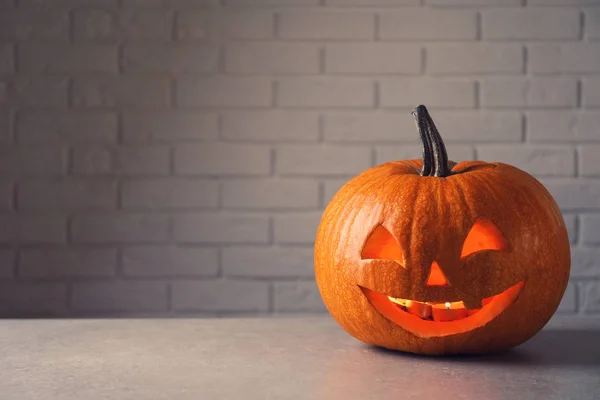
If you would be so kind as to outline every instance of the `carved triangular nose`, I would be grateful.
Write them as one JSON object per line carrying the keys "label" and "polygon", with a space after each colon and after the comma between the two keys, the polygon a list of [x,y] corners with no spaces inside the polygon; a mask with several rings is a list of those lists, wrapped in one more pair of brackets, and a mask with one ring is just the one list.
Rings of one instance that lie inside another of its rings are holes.
{"label": "carved triangular nose", "polygon": [[447,286],[449,285],[448,281],[439,266],[436,261],[433,261],[428,278],[426,282],[426,286]]}

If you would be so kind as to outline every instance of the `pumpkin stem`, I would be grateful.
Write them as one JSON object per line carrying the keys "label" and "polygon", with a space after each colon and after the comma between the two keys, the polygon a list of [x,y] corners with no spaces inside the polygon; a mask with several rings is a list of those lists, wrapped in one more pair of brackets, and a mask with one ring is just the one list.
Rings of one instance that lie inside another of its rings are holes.
{"label": "pumpkin stem", "polygon": [[429,113],[424,105],[418,105],[412,112],[422,144],[422,165],[421,176],[426,176],[445,177],[451,175],[451,170],[448,164],[448,159],[446,149],[442,139]]}
{"label": "pumpkin stem", "polygon": [[422,143],[422,169],[420,175],[423,176],[431,176],[433,169],[434,161],[433,154],[433,150],[431,142],[431,137],[428,133],[428,129],[421,129],[422,123],[419,122],[419,111],[417,110],[418,106],[412,113],[416,123],[418,132]]}

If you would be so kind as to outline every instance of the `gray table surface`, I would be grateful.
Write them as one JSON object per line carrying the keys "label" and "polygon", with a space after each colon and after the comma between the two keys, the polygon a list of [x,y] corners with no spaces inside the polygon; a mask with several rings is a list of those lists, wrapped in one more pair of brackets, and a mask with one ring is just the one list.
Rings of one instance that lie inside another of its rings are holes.
{"label": "gray table surface", "polygon": [[348,335],[328,317],[306,318],[186,319],[0,320],[0,400],[57,399],[63,400],[118,399],[393,399],[600,399],[600,320],[557,319],[532,339],[518,348],[497,355],[435,358],[411,355],[383,350],[360,343]]}

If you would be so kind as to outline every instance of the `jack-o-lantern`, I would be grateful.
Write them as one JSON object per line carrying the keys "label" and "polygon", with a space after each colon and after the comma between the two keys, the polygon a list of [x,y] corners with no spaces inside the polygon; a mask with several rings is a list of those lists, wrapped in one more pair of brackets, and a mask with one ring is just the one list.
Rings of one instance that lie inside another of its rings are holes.
{"label": "jack-o-lantern", "polygon": [[558,206],[545,187],[529,174],[507,164],[472,161],[456,163],[448,160],[443,142],[426,108],[421,105],[412,111],[423,146],[422,160],[412,160],[389,162],[367,170],[346,183],[331,200],[323,214],[315,242],[315,273],[321,295],[331,315],[350,334],[366,343],[409,352],[431,354],[478,353],[496,351],[519,345],[534,335],[546,324],[557,308],[567,285],[570,268],[570,248],[565,224]]}

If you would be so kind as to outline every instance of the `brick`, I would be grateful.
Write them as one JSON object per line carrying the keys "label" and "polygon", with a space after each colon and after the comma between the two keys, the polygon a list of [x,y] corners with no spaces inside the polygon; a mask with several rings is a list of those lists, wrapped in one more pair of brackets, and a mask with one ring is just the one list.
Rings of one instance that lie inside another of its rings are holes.
{"label": "brick", "polygon": [[375,43],[336,43],[325,46],[325,71],[331,73],[382,74],[416,74],[420,73],[422,65],[422,51],[420,46],[415,44]]}
{"label": "brick", "polygon": [[233,277],[310,277],[314,276],[313,255],[313,250],[310,248],[286,247],[227,247],[223,249],[222,261],[225,275]]}
{"label": "brick", "polygon": [[137,76],[117,76],[113,77],[99,77],[77,78],[73,80],[73,105],[78,108],[117,108],[126,107],[147,108],[168,107],[169,103],[169,85],[167,79],[161,78],[153,78]]}
{"label": "brick", "polygon": [[[552,195],[562,210],[596,209],[600,207],[600,182],[586,180],[564,179],[542,179],[541,181]],[[580,224],[583,225],[583,218],[580,218]]]}
{"label": "brick", "polygon": [[600,78],[594,77],[586,77],[582,79],[581,88],[582,86],[582,102],[584,107],[600,107]]}
{"label": "brick", "polygon": [[430,5],[456,6],[468,5],[481,6],[518,6],[522,5],[522,0],[425,0],[425,4]]}
{"label": "brick", "polygon": [[301,179],[252,179],[238,180],[227,180],[222,182],[222,192],[223,204],[224,208],[239,209],[307,209],[319,207],[319,193],[318,182],[313,180]]}
{"label": "brick", "polygon": [[596,132],[597,127],[600,123],[600,112],[588,111],[560,111],[532,111],[527,113],[527,128],[529,140],[533,142],[537,141],[550,142],[574,142],[597,141],[600,139]]}
{"label": "brick", "polygon": [[123,62],[124,71],[133,73],[142,72],[196,73],[205,72],[210,72],[216,69],[218,61],[218,49],[215,45],[207,44],[202,44],[170,43],[166,44],[154,43],[137,43],[126,45],[124,49]]}
{"label": "brick", "polygon": [[63,173],[66,168],[66,155],[63,148],[41,147],[11,147],[3,146],[0,150],[0,175],[15,176],[39,176],[58,175]]}
{"label": "brick", "polygon": [[172,246],[141,246],[125,247],[122,251],[122,261],[124,274],[128,276],[139,277],[182,277],[186,276],[193,277],[215,276],[219,272],[218,255],[218,250],[214,248],[199,248]]}
{"label": "brick", "polygon": [[38,8],[54,8],[61,7],[63,8],[75,6],[93,6],[116,7],[118,0],[19,0],[19,5],[23,8],[29,8],[33,9]]}
{"label": "brick", "polygon": [[73,242],[80,243],[151,243],[164,242],[168,240],[169,232],[169,222],[166,216],[154,214],[112,214],[82,215],[77,215],[73,217],[71,225],[71,234]]}
{"label": "brick", "polygon": [[177,242],[200,243],[266,243],[269,238],[269,226],[268,219],[264,216],[258,215],[203,213],[205,214],[200,214],[178,215],[174,216],[174,238]]}
{"label": "brick", "polygon": [[161,9],[166,5],[166,1],[162,0],[121,0],[121,7],[125,9],[131,9],[150,8],[155,9],[153,8]]}
{"label": "brick", "polygon": [[318,113],[310,111],[291,111],[275,110],[263,111],[257,110],[251,111],[242,110],[238,111],[224,111],[221,135],[226,140],[245,141],[280,142],[297,141],[316,141],[319,136],[319,130]]}
{"label": "brick", "polygon": [[5,106],[9,104],[9,87],[7,82],[0,82],[0,106]]}
{"label": "brick", "polygon": [[286,175],[336,175],[355,174],[363,171],[371,166],[371,149],[365,146],[361,147],[351,146],[325,146],[303,145],[295,145],[293,146],[281,146],[277,148],[276,161],[276,170],[279,174]]}
{"label": "brick", "polygon": [[585,176],[600,176],[600,165],[598,165],[598,156],[600,149],[600,145],[596,144],[587,144],[580,147],[579,150],[580,175]]}
{"label": "brick", "polygon": [[86,113],[34,111],[24,111],[19,113],[16,123],[16,138],[19,143],[30,144],[56,144],[85,143],[89,144],[98,143],[108,143],[115,142],[117,138],[118,124],[117,115],[113,113]]}
{"label": "brick", "polygon": [[278,104],[285,107],[373,107],[374,103],[374,86],[372,80],[365,78],[329,77],[299,77],[297,78],[290,78],[280,79],[278,83]]}
{"label": "brick", "polygon": [[64,41],[68,40],[69,20],[67,11],[43,10],[16,10],[14,11],[3,11],[0,15],[0,37],[5,41]]}
{"label": "brick", "polygon": [[34,283],[28,282],[0,282],[0,316],[5,317],[35,317],[64,316],[67,312],[66,308],[67,304],[67,288],[65,283],[60,282],[38,282]]}
{"label": "brick", "polygon": [[516,145],[488,145],[478,146],[477,151],[478,158],[489,161],[500,162],[512,165],[525,171],[535,176],[575,176],[575,153],[574,148],[565,146],[547,145],[527,145],[520,144]]}
{"label": "brick", "polygon": [[39,244],[58,244],[66,242],[66,219],[62,216],[49,214],[39,215],[30,215],[0,214],[0,226],[2,226],[2,230],[0,230],[0,243],[17,244],[30,244],[34,243]]}
{"label": "brick", "polygon": [[226,0],[227,5],[236,6],[292,6],[296,5],[300,6],[307,5],[316,5],[320,4],[318,0]]}
{"label": "brick", "polygon": [[333,10],[305,11],[294,10],[296,11],[282,11],[279,15],[279,34],[281,38],[288,39],[308,39],[351,40],[366,40],[374,38],[375,25],[375,18],[373,12],[362,12]]}
{"label": "brick", "polygon": [[112,281],[112,282],[74,282],[71,303],[72,308],[77,311],[109,312],[122,311],[163,311],[167,309],[168,299],[167,284],[163,282]]}
{"label": "brick", "polygon": [[[13,125],[12,121],[11,114],[8,110],[2,110],[0,107],[0,143],[4,146],[8,145],[12,140],[12,127]],[[2,95],[2,86],[0,86],[0,100]]]}
{"label": "brick", "polygon": [[161,179],[130,181],[126,181],[122,183],[122,196],[121,203],[124,208],[147,209],[179,209],[202,208],[215,208],[218,206],[219,190],[218,182],[209,180],[176,179],[170,178],[161,178]]}
{"label": "brick", "polygon": [[19,55],[18,61],[20,70],[27,73],[68,73],[91,72],[118,72],[118,60],[117,47],[109,45],[77,45],[27,44],[21,46],[18,53]]}
{"label": "brick", "polygon": [[272,11],[264,10],[248,10],[244,9],[243,11],[229,11],[218,14],[219,28],[220,36],[226,39],[246,40],[251,39],[268,39],[273,37],[274,29],[274,16]]}
{"label": "brick", "polygon": [[115,43],[121,40],[170,40],[172,31],[172,15],[168,12],[157,10],[145,10],[141,9],[129,10],[112,10],[104,8],[78,9],[74,10],[73,15],[74,22],[73,29],[74,38],[78,41],[99,41]]}
{"label": "brick", "polygon": [[14,186],[15,185],[11,182],[4,181],[0,183],[0,211],[9,211],[13,208]]}
{"label": "brick", "polygon": [[423,78],[397,78],[383,78],[379,80],[380,102],[382,107],[405,107],[411,109],[419,104],[425,104],[429,107],[462,108],[473,108],[475,105],[475,94],[476,90],[474,81],[468,80],[441,79]]}
{"label": "brick", "polygon": [[582,243],[587,244],[596,244],[600,243],[600,215],[588,214],[584,214],[580,216],[581,225],[580,229],[581,233],[581,239]]}
{"label": "brick", "polygon": [[107,181],[85,181],[62,180],[58,181],[29,181],[17,183],[17,206],[19,210],[50,210],[54,211],[79,210],[92,210],[115,209],[117,205],[117,186],[115,182]]}
{"label": "brick", "polygon": [[4,279],[12,279],[15,274],[16,256],[14,251],[10,249],[0,249],[0,281]]}
{"label": "brick", "polygon": [[528,61],[528,68],[531,73],[587,73],[600,71],[600,67],[598,60],[600,57],[600,44],[590,43],[569,43],[568,45],[560,44],[533,44],[529,45]]}
{"label": "brick", "polygon": [[421,0],[325,0],[325,5],[336,6],[417,6],[421,4]]}
{"label": "brick", "polygon": [[22,249],[19,255],[19,261],[18,272],[20,277],[31,278],[67,278],[90,277],[110,277],[116,275],[117,263],[117,253],[115,249],[107,248],[50,248],[48,249]]}
{"label": "brick", "polygon": [[218,114],[214,112],[200,113],[196,112],[174,111],[165,111],[163,112],[127,112],[123,113],[123,140],[127,143],[176,143],[184,141],[196,141],[213,140],[218,138]]}
{"label": "brick", "polygon": [[267,282],[223,280],[216,280],[212,281],[187,281],[173,282],[172,287],[172,308],[179,311],[239,311],[254,312],[267,311],[269,306],[269,291]]}
{"label": "brick", "polygon": [[379,37],[384,40],[475,40],[477,37],[477,12],[469,10],[433,9],[431,8],[415,8],[411,9],[394,11],[387,11],[380,14]]}
{"label": "brick", "polygon": [[175,149],[175,170],[177,174],[184,175],[264,175],[269,174],[270,168],[270,150],[269,146],[251,144],[217,143],[204,143],[206,144],[180,146]]}
{"label": "brick", "polygon": [[303,213],[288,213],[274,216],[274,234],[276,243],[287,244],[314,244],[317,230],[321,217],[321,212],[307,212]]}
{"label": "brick", "polygon": [[[209,8],[214,9],[220,4],[218,0],[163,0],[163,8],[172,9],[170,8],[179,9],[188,9],[192,10],[196,8]],[[145,1],[144,0],[139,1]]]}
{"label": "brick", "polygon": [[567,286],[562,299],[557,310],[557,313],[562,314],[575,313],[577,310],[577,293],[576,282],[570,281]]}
{"label": "brick", "polygon": [[528,0],[528,5],[550,6],[551,5],[567,5],[571,6],[582,5],[597,5],[599,0]]}
{"label": "brick", "polygon": [[[578,225],[576,215],[570,214],[563,214],[563,218],[566,226],[570,243],[573,244],[577,243],[578,239],[578,231],[577,233]],[[573,248],[572,246],[572,250],[573,252]]]}
{"label": "brick", "polygon": [[584,14],[585,21],[584,26],[585,28],[584,35],[587,39],[596,40],[600,39],[600,9],[595,8],[585,9]]}
{"label": "brick", "polygon": [[127,175],[167,175],[169,172],[170,156],[168,147],[156,146],[116,147],[103,147],[87,146],[73,148],[73,154],[72,169],[75,174],[94,175],[112,174]]}
{"label": "brick", "polygon": [[312,281],[283,282],[276,282],[274,286],[274,310],[281,312],[325,312],[326,309],[321,297],[317,286],[315,282],[311,280]]}
{"label": "brick", "polygon": [[[386,162],[401,160],[420,159],[421,157],[422,145],[387,145],[385,146],[376,146],[376,164],[382,164]],[[469,145],[451,145],[446,145],[447,152],[449,159],[458,162],[476,159],[475,158],[475,150],[473,146]],[[478,159],[485,159],[481,154]]]}
{"label": "brick", "polygon": [[11,117],[10,113],[6,110],[0,110],[0,143],[4,145],[11,141],[12,131],[12,125]]}
{"label": "brick", "polygon": [[[8,84],[6,99],[6,104],[10,104],[12,107],[33,108],[66,108],[68,105],[68,78],[32,77],[24,77],[22,76],[13,80],[7,82]],[[2,106],[2,98],[0,95],[0,106]]]}
{"label": "brick", "polygon": [[215,18],[214,14],[203,10],[204,11],[189,11],[177,13],[176,20],[176,27],[175,29],[177,40],[202,40],[210,38],[214,35],[214,31],[213,26],[214,22],[213,18]]}
{"label": "brick", "polygon": [[534,107],[555,108],[576,107],[578,94],[577,83],[577,79],[573,77],[567,77],[553,76],[549,77],[523,78],[525,77],[491,78],[482,80],[481,85],[481,102],[484,107],[497,108]]}
{"label": "brick", "polygon": [[592,281],[588,282],[580,282],[579,285],[580,293],[579,298],[580,310],[584,313],[596,313],[600,312],[600,281]]}
{"label": "brick", "polygon": [[475,74],[518,74],[523,72],[524,66],[524,55],[523,46],[516,44],[501,44],[479,43],[477,44],[431,44],[426,47],[427,67],[427,71],[432,74],[462,75]]}
{"label": "brick", "polygon": [[230,73],[277,74],[301,74],[318,73],[320,60],[319,47],[316,45],[302,43],[231,43],[225,47],[225,71]]}
{"label": "brick", "polygon": [[216,76],[205,78],[181,78],[177,80],[176,99],[177,106],[192,107],[207,107],[211,106],[222,107],[242,107],[246,106],[251,107],[263,107],[270,106],[272,102],[272,98],[271,83],[270,79],[262,77],[233,77]]}
{"label": "brick", "polygon": [[482,15],[482,34],[484,39],[501,40],[536,40],[569,39],[578,39],[580,32],[580,13],[577,9],[547,8],[538,9],[530,8],[508,8],[502,9],[483,10]]}
{"label": "brick", "polygon": [[345,111],[328,113],[323,116],[323,120],[324,140],[330,142],[370,142],[393,141],[408,141],[413,142],[417,140],[418,136],[411,116],[409,112],[403,113],[384,111],[361,111],[347,112]]}
{"label": "brick", "polygon": [[470,144],[474,144],[480,142],[520,142],[522,139],[522,116],[519,112],[507,111],[440,111],[432,114],[437,127],[440,131],[442,136],[446,142],[466,142]]}
{"label": "brick", "polygon": [[589,247],[585,248],[573,247],[571,249],[571,276],[576,278],[583,277],[581,278],[600,277],[600,249]]}
{"label": "brick", "polygon": [[0,44],[0,74],[7,74],[15,72],[15,63],[13,45],[11,44]]}

